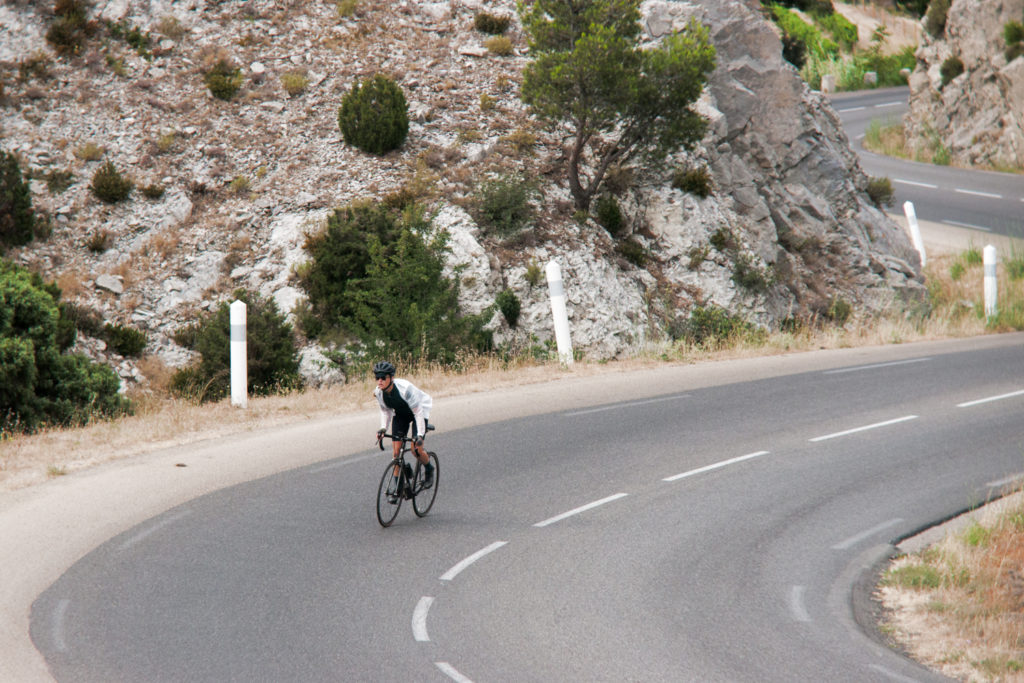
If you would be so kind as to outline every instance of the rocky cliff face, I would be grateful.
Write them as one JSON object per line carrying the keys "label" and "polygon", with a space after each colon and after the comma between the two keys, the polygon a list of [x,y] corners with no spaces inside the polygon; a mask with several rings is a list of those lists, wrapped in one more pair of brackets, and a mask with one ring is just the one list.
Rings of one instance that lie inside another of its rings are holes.
{"label": "rocky cliff face", "polygon": [[[822,312],[837,298],[868,314],[922,292],[916,256],[902,230],[869,203],[865,178],[828,102],[805,86],[782,58],[779,41],[752,1],[644,2],[647,36],[653,41],[695,16],[710,27],[719,62],[699,107],[712,123],[707,138],[692,155],[676,155],[664,169],[636,168],[621,200],[633,238],[648,250],[643,269],[617,255],[614,240],[599,225],[574,221],[560,163],[562,137],[536,128],[515,95],[526,52],[522,35],[512,28],[513,55],[491,56],[472,27],[476,11],[515,13],[512,1],[391,2],[362,0],[354,17],[339,18],[334,4],[280,0],[109,0],[95,5],[95,15],[154,31],[153,60],[145,60],[128,47],[106,40],[72,61],[47,58],[43,34],[50,17],[33,2],[9,2],[0,7],[0,65],[4,66],[7,102],[0,112],[4,149],[18,153],[33,175],[33,204],[53,217],[55,229],[50,239],[7,254],[60,283],[68,297],[90,305],[111,321],[130,323],[148,332],[151,351],[172,366],[187,362],[189,355],[170,341],[170,333],[242,286],[261,291],[287,312],[302,295],[290,279],[291,269],[306,258],[301,244],[333,207],[392,191],[412,181],[428,189],[436,227],[451,233],[451,265],[462,265],[462,303],[471,311],[483,310],[503,288],[515,290],[524,304],[517,330],[509,329],[499,313],[492,322],[498,341],[515,345],[553,337],[546,288],[528,283],[527,268],[555,258],[562,264],[574,345],[593,357],[608,358],[660,337],[695,305],[715,304],[764,325]],[[405,147],[384,157],[372,157],[342,144],[336,122],[337,106],[353,82],[381,70],[391,74],[405,90],[413,119]],[[511,171],[540,178],[538,217],[527,238],[510,244],[482,234],[469,213],[478,178]],[[165,196],[108,206],[91,197],[87,185],[100,161],[79,158],[88,143],[106,149],[105,156],[140,184],[162,184]],[[230,102],[214,100],[202,84],[202,63],[220,51],[245,68],[243,92]],[[716,191],[703,199],[671,187],[672,170],[680,166],[709,168]],[[119,366],[123,377],[141,380],[138,370],[86,338],[86,350]],[[297,70],[308,76],[307,90],[289,97],[279,78]],[[66,190],[50,189],[41,178],[53,170],[71,170],[75,182]],[[32,60],[46,63],[46,74],[17,78],[18,66]],[[306,375],[322,378],[313,347],[306,350]],[[95,254],[84,244],[104,232],[111,248]],[[513,145],[533,135],[536,145]]]}
{"label": "rocky cliff face", "polygon": [[[1010,62],[1006,60],[1003,27],[1009,21],[1024,21],[1024,0],[953,0],[947,15],[944,35],[936,39],[925,32],[925,41],[917,53],[918,65],[910,79],[910,111],[904,122],[908,140],[918,148],[931,149],[938,142],[948,149],[955,164],[1024,169],[1024,59],[1019,57]],[[943,63],[954,57],[959,58],[964,68],[963,73],[943,85],[941,71]]]}

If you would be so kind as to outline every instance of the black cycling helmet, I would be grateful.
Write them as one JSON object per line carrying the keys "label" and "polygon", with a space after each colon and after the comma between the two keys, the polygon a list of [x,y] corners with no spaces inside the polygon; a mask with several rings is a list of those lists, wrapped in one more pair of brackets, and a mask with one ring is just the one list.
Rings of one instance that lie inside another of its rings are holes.
{"label": "black cycling helmet", "polygon": [[379,379],[389,375],[393,376],[395,374],[396,370],[395,366],[389,361],[380,361],[374,364],[373,370],[374,376]]}

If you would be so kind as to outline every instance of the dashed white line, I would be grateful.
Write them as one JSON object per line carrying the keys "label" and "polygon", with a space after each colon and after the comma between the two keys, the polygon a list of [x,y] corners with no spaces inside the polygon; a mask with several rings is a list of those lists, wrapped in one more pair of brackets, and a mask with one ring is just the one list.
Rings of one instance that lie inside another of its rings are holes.
{"label": "dashed white line", "polygon": [[839,374],[872,369],[901,365],[930,361],[930,357],[921,358],[866,365],[825,371],[821,374]]}
{"label": "dashed white line", "polygon": [[931,189],[938,189],[937,185],[926,183],[895,178],[892,182],[898,183]]}
{"label": "dashed white line", "polygon": [[731,465],[768,454],[770,451],[759,451],[723,461],[664,478],[663,481],[670,482]]}
{"label": "dashed white line", "polygon": [[430,640],[427,632],[426,623],[427,615],[434,600],[434,597],[424,596],[419,601],[414,611],[412,619],[412,628],[415,640],[418,642],[427,642]]}
{"label": "dashed white line", "polygon": [[63,653],[68,651],[65,638],[65,617],[70,603],[70,599],[61,599],[58,602],[53,614],[52,635],[53,643],[56,650]]}
{"label": "dashed white line", "polygon": [[955,187],[953,192],[968,195],[994,199],[1003,199],[1002,195],[992,193],[956,188]]}
{"label": "dashed white line", "polygon": [[897,101],[881,103],[875,105],[876,108],[884,108],[898,106],[905,104],[905,102]]}
{"label": "dashed white line", "polygon": [[843,113],[859,111],[866,110],[867,106],[856,106],[854,107],[850,107],[837,110],[837,113]]}
{"label": "dashed white line", "polygon": [[590,503],[535,524],[534,527],[545,527],[570,517],[624,497],[629,494],[623,493],[618,493],[611,496]]}
{"label": "dashed white line", "polygon": [[119,546],[118,550],[123,551],[138,543],[157,531],[191,514],[191,510],[183,510],[166,517],[139,533],[125,541]]}
{"label": "dashed white line", "polygon": [[483,557],[508,543],[504,541],[497,541],[469,556],[459,562],[443,574],[439,579],[443,581],[451,581],[461,572],[475,562]]}
{"label": "dashed white line", "polygon": [[987,227],[975,224],[966,223],[962,222],[945,220],[947,221],[940,221],[947,224],[974,230],[978,230],[986,232],[991,232],[991,229]]}
{"label": "dashed white line", "polygon": [[790,597],[790,609],[795,620],[802,622],[811,622],[810,616],[807,612],[805,607],[803,598],[805,590],[805,586],[794,585],[791,590]]}
{"label": "dashed white line", "polygon": [[914,415],[910,415],[899,418],[842,431],[809,439],[810,442],[819,442],[860,432],[900,423],[915,419],[919,416]]}
{"label": "dashed white line", "polygon": [[457,683],[473,683],[472,680],[462,674],[453,667],[447,662],[435,662],[436,667]]}
{"label": "dashed white line", "polygon": [[1005,399],[1022,395],[1024,395],[1024,390],[1017,391],[980,399],[963,403],[957,404],[957,407],[963,408]]}
{"label": "dashed white line", "polygon": [[833,550],[846,550],[859,542],[903,521],[902,518],[894,518],[862,532],[843,541],[832,546]]}

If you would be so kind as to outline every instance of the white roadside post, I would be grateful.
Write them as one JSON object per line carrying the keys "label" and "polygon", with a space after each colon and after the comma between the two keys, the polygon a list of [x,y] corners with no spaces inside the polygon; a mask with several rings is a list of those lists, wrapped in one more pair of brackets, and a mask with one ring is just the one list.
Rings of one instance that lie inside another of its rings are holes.
{"label": "white roadside post", "polygon": [[997,276],[996,272],[997,262],[997,251],[995,246],[990,244],[984,247],[983,252],[984,274],[984,300],[985,314],[987,318],[994,317],[997,313]]}
{"label": "white roadside post", "polygon": [[556,341],[560,361],[566,365],[572,365],[573,357],[568,320],[567,316],[565,291],[559,264],[553,260],[546,265],[546,274],[550,295]]}
{"label": "white roadside post", "polygon": [[247,408],[247,340],[246,317],[246,304],[241,301],[235,301],[230,304],[230,363],[231,405]]}
{"label": "white roadside post", "polygon": [[910,230],[913,246],[919,252],[922,269],[926,264],[926,256],[922,236],[913,203],[909,201],[905,201],[903,206]]}

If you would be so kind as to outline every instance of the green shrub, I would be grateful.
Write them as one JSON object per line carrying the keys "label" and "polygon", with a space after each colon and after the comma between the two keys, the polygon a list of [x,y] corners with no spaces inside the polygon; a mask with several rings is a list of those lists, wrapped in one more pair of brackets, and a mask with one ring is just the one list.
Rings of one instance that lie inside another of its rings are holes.
{"label": "green shrub", "polygon": [[55,285],[42,283],[41,277],[0,259],[0,435],[16,432],[31,432],[45,425],[78,426],[98,417],[114,417],[130,410],[130,403],[118,393],[120,381],[111,368],[93,362],[84,356],[61,353],[74,341],[74,323],[62,317],[61,292]]}
{"label": "green shrub", "polygon": [[1011,21],[1004,25],[1003,34],[1006,45],[1006,50],[1005,55],[1008,62],[1012,61],[1022,54],[1024,54],[1024,23],[1017,21]]}
{"label": "green shrub", "polygon": [[924,16],[927,10],[929,4],[929,0],[896,0],[897,7],[905,11],[918,19]]}
{"label": "green shrub", "polygon": [[670,331],[674,340],[683,339],[694,344],[711,349],[736,341],[745,341],[762,344],[767,338],[766,333],[740,317],[732,315],[720,307],[711,305],[704,307],[694,307],[689,318],[680,325],[676,325]]}
{"label": "green shrub", "polygon": [[732,279],[735,284],[753,293],[764,293],[772,283],[772,278],[769,272],[758,266],[752,256],[745,254],[737,254],[734,258]]}
{"label": "green shrub", "polygon": [[834,40],[845,50],[851,51],[858,41],[858,28],[844,16],[836,11],[829,14],[817,17],[819,24],[825,28],[831,35]]}
{"label": "green shrub", "polygon": [[74,176],[72,171],[68,170],[58,170],[54,169],[49,171],[45,177],[48,191],[52,194],[60,194],[67,190],[74,182]]}
{"label": "green shrub", "polygon": [[283,87],[290,97],[295,97],[302,94],[309,85],[309,80],[305,73],[298,71],[290,71],[281,75],[280,80]]}
{"label": "green shrub", "polygon": [[941,81],[943,86],[947,85],[952,80],[964,72],[964,65],[961,59],[957,56],[953,55],[944,60],[940,67]]}
{"label": "green shrub", "polygon": [[926,564],[917,564],[894,569],[887,572],[883,583],[910,588],[920,588],[931,589],[938,588],[942,583],[942,577],[938,570]]}
{"label": "green shrub", "polygon": [[145,333],[137,329],[122,325],[108,324],[104,326],[103,337],[115,352],[125,357],[136,357],[140,355],[147,344],[147,339]]}
{"label": "green shrub", "polygon": [[86,0],[58,0],[54,5],[55,19],[47,31],[45,38],[53,46],[57,53],[63,56],[72,56],[80,54],[85,43],[93,29],[87,18],[90,3]]}
{"label": "green shrub", "polygon": [[639,241],[632,237],[629,237],[617,243],[615,249],[618,254],[637,267],[642,268],[646,265],[649,255],[648,251]]}
{"label": "green shrub", "polygon": [[243,80],[243,76],[240,69],[233,66],[225,59],[220,59],[204,74],[204,81],[212,95],[217,98],[226,101],[232,99],[241,87]]}
{"label": "green shrub", "polygon": [[948,12],[951,4],[951,0],[931,0],[925,15],[925,28],[932,37],[941,38],[944,34],[947,17]]}
{"label": "green shrub", "polygon": [[[302,379],[298,373],[299,362],[292,328],[278,310],[275,301],[243,290],[236,290],[232,297],[246,303],[247,392],[256,395],[266,395],[293,390],[302,386]],[[230,302],[222,302],[216,310],[176,335],[175,339],[200,354],[199,363],[174,373],[170,388],[175,394],[203,402],[222,399],[230,395]]]}
{"label": "green shrub", "polygon": [[516,328],[520,314],[521,306],[520,300],[513,290],[509,289],[505,289],[498,294],[495,302],[499,309],[511,328]]}
{"label": "green shrub", "polygon": [[876,207],[880,209],[887,206],[892,206],[894,202],[894,192],[891,180],[886,177],[870,177],[867,186],[866,190],[869,197]]}
{"label": "green shrub", "polygon": [[834,55],[838,52],[838,45],[833,41],[823,36],[816,27],[806,23],[795,13],[779,5],[773,5],[771,8],[774,20],[784,35],[802,43],[808,56],[813,55],[817,56]]}
{"label": "green shrub", "polygon": [[595,204],[595,221],[613,236],[620,236],[624,231],[626,226],[626,222],[616,198],[610,194],[604,194],[599,197]]}
{"label": "green shrub", "polygon": [[675,173],[672,180],[672,187],[680,190],[700,197],[705,198],[713,194],[713,184],[710,172],[707,168],[702,166],[702,167],[690,169],[678,169]]}
{"label": "green shrub", "polygon": [[401,88],[385,75],[377,74],[373,78],[354,84],[350,92],[343,98],[338,115],[338,123],[345,142],[371,154],[382,155],[401,146],[405,140],[409,127],[407,102]]}
{"label": "green shrub", "polygon": [[531,261],[527,266],[526,271],[524,276],[528,284],[531,288],[537,286],[540,282],[544,274],[540,264],[535,261]]}
{"label": "green shrub", "polygon": [[495,35],[499,35],[504,34],[511,24],[511,17],[508,15],[497,15],[486,12],[479,12],[474,17],[474,25],[475,29],[484,33]]}
{"label": "green shrub", "polygon": [[505,36],[494,36],[484,41],[484,47],[492,54],[502,56],[506,56],[512,53],[513,49],[513,45],[510,39]]}
{"label": "green shrub", "polygon": [[841,297],[834,297],[830,302],[826,314],[829,320],[840,326],[844,325],[848,320],[852,312],[852,308],[851,304]]}
{"label": "green shrub", "polygon": [[159,199],[165,194],[165,189],[163,185],[153,183],[145,186],[141,190],[144,196],[150,199]]}
{"label": "green shrub", "polygon": [[501,237],[508,237],[520,231],[532,218],[533,212],[529,202],[534,190],[531,184],[521,178],[505,176],[483,182],[479,187],[474,209],[475,217],[485,234],[491,234]]}
{"label": "green shrub", "polygon": [[108,161],[94,173],[90,187],[94,196],[106,203],[116,203],[128,198],[133,188],[133,183],[120,174],[112,162]]}
{"label": "green shrub", "polygon": [[17,157],[0,149],[0,254],[8,246],[20,246],[26,244],[32,240],[36,223],[36,219],[32,206],[29,182],[23,179]]}
{"label": "green shrub", "polygon": [[86,242],[86,246],[89,251],[95,253],[102,253],[109,249],[112,243],[112,237],[109,231],[101,229],[94,231]]}

